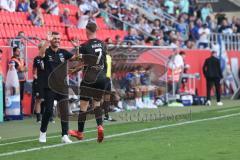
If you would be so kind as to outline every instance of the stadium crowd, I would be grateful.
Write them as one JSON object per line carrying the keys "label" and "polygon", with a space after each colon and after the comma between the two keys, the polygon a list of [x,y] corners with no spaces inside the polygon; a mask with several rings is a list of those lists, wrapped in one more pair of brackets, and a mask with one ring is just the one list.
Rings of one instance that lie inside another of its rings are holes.
{"label": "stadium crowd", "polygon": [[[58,15],[60,19],[66,26],[71,27],[84,28],[88,21],[94,21],[96,17],[100,16],[104,18],[106,23],[110,25],[113,28],[119,28],[124,30],[128,30],[128,34],[123,40],[135,44],[142,44],[159,46],[168,45],[175,47],[187,48],[191,49],[196,48],[207,48],[209,44],[209,36],[212,32],[228,34],[240,33],[240,18],[233,16],[232,19],[229,19],[222,13],[215,14],[210,3],[202,4],[197,3],[197,0],[181,0],[177,1],[173,0],[156,0],[138,1],[148,5],[143,5],[147,11],[150,11],[158,18],[152,19],[142,13],[137,6],[128,5],[128,0],[122,0],[118,1],[114,0],[49,0],[42,1],[32,0],[19,0],[18,2],[15,0],[0,1],[0,9],[12,12],[16,11],[19,12],[29,12],[29,20],[31,20],[33,25],[38,26],[44,26],[44,19],[43,14],[48,13],[46,14]],[[71,11],[67,8],[65,8],[61,11],[59,7],[59,3],[77,5],[79,9],[77,13],[74,16],[75,21],[70,14]],[[173,18],[168,18],[160,16],[158,13],[163,12],[163,11]],[[147,6],[155,6],[154,9]]]}

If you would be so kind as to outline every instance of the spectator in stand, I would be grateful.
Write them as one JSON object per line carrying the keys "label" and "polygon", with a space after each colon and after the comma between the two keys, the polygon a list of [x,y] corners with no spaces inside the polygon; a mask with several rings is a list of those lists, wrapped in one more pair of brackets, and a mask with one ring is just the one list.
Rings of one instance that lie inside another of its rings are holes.
{"label": "spectator in stand", "polygon": [[181,49],[184,45],[184,41],[185,42],[183,39],[183,37],[182,37],[180,32],[176,32],[176,37],[179,45],[178,45]]}
{"label": "spectator in stand", "polygon": [[29,16],[29,20],[31,20],[33,25],[38,26],[43,26],[44,24],[44,19],[42,13],[41,8],[38,7],[33,10],[32,11]]}
{"label": "spectator in stand", "polygon": [[69,17],[70,10],[67,8],[65,8],[62,15],[60,17],[60,22],[65,24],[65,25],[69,27],[73,25],[72,24]]}
{"label": "spectator in stand", "polygon": [[0,0],[0,9],[1,9],[11,12],[15,12],[16,6],[16,0]]}
{"label": "spectator in stand", "polygon": [[61,0],[61,3],[64,4],[70,4],[77,5],[77,1],[76,3],[77,0]]}
{"label": "spectator in stand", "polygon": [[171,41],[172,38],[176,36],[175,32],[176,31],[173,30],[165,32],[164,36],[164,40],[167,45],[170,45]]}
{"label": "spectator in stand", "polygon": [[105,39],[105,43],[108,44],[113,44],[113,42],[111,38],[109,37]]}
{"label": "spectator in stand", "polygon": [[17,11],[20,12],[28,12],[29,10],[29,2],[26,0],[21,0],[18,2]]}
{"label": "spectator in stand", "polygon": [[179,3],[180,14],[181,13],[183,13],[188,14],[189,12],[189,0],[180,0]]}
{"label": "spectator in stand", "polygon": [[173,48],[179,48],[180,46],[180,44],[178,40],[177,36],[175,36],[171,38],[171,40],[170,47]]}
{"label": "spectator in stand", "polygon": [[228,34],[232,34],[233,32],[231,27],[228,23],[227,19],[223,19],[222,23],[219,29],[218,30],[219,33]]}
{"label": "spectator in stand", "polygon": [[87,2],[83,0],[79,0],[79,11],[80,13],[84,13],[88,11],[90,11],[90,7],[88,3],[85,3]]}
{"label": "spectator in stand", "polygon": [[78,18],[79,16],[78,21],[77,28],[85,28],[90,18],[91,13],[90,13],[89,9],[88,11],[83,12],[85,13],[80,12]]}
{"label": "spectator in stand", "polygon": [[108,8],[106,7],[108,6],[107,2],[108,4],[107,0],[99,0],[98,7],[102,9]]}
{"label": "spectator in stand", "polygon": [[154,29],[158,31],[161,31],[159,30],[164,29],[164,25],[163,27],[160,19],[155,19],[153,23],[152,29]]}
{"label": "spectator in stand", "polygon": [[200,38],[199,33],[200,32],[198,32],[201,27],[202,27],[202,23],[201,19],[197,19],[196,22],[195,26],[192,28],[191,29],[191,34],[190,32],[192,40],[196,41],[199,40],[199,36]]}
{"label": "spectator in stand", "polygon": [[38,3],[37,0],[30,0],[29,3],[30,1],[30,6],[29,7],[33,10],[38,7]]}
{"label": "spectator in stand", "polygon": [[157,30],[155,30],[153,29],[151,33],[151,37],[150,35],[146,40],[146,42],[149,46],[149,44],[153,45],[157,39],[156,36],[157,38],[158,34]]}
{"label": "spectator in stand", "polygon": [[235,25],[237,28],[237,33],[240,33],[240,18],[237,18],[237,21]]}
{"label": "spectator in stand", "polygon": [[77,27],[78,28],[86,28],[86,26],[89,21],[93,21],[94,23],[95,19],[100,12],[97,12],[93,14],[89,11],[86,11],[86,12],[82,14],[80,11],[79,16]]}
{"label": "spectator in stand", "polygon": [[189,38],[188,35],[188,24],[186,23],[185,22],[184,16],[182,15],[180,16],[179,16],[178,20],[178,24],[176,26],[176,31],[179,32],[183,40],[185,41]]}
{"label": "spectator in stand", "polygon": [[134,25],[134,29],[135,27],[136,29],[144,31],[144,32],[151,33],[152,29],[149,25],[146,19],[146,18],[143,17],[139,17],[139,19],[137,19],[137,23]]}
{"label": "spectator in stand", "polygon": [[42,8],[48,13],[54,15],[59,15],[59,11],[58,2],[57,2],[54,0],[45,0],[41,5]]}
{"label": "spectator in stand", "polygon": [[91,12],[94,13],[98,12],[99,8],[98,3],[96,1],[92,0],[88,0],[88,4]]}
{"label": "spectator in stand", "polygon": [[181,48],[188,49],[196,49],[194,41],[188,40],[184,43],[186,44]]}
{"label": "spectator in stand", "polygon": [[240,18],[236,18],[234,22],[232,24],[233,32],[236,33],[240,33]]}
{"label": "spectator in stand", "polygon": [[205,23],[208,16],[210,16],[213,12],[213,11],[212,7],[210,3],[207,3],[201,10],[201,16],[203,23]]}
{"label": "spectator in stand", "polygon": [[175,7],[175,2],[174,4],[173,0],[165,0],[164,6],[167,8],[167,13],[173,15],[175,14],[175,9],[174,11]]}
{"label": "spectator in stand", "polygon": [[54,15],[59,15],[59,11],[58,2],[57,2],[54,0],[48,0],[48,10],[47,8],[46,12],[51,14]]}
{"label": "spectator in stand", "polygon": [[162,37],[160,37],[160,36],[156,38],[158,39],[154,41],[153,46],[165,46],[165,43]]}
{"label": "spectator in stand", "polygon": [[216,28],[217,24],[215,19],[213,15],[211,15],[207,17],[206,22],[208,26],[208,27],[210,30],[215,32],[216,30]]}
{"label": "spectator in stand", "polygon": [[143,40],[138,36],[137,31],[133,28],[129,28],[128,33],[128,35],[124,37],[124,41],[128,44],[132,45],[136,44],[140,44]]}
{"label": "spectator in stand", "polygon": [[167,19],[165,21],[164,31],[167,32],[173,30],[173,25],[171,21]]}
{"label": "spectator in stand", "polygon": [[98,4],[99,8],[103,10],[100,10],[100,16],[103,17],[106,23],[107,24],[111,24],[110,19],[107,13],[108,12],[107,1],[105,0],[100,0],[100,2]]}
{"label": "spectator in stand", "polygon": [[120,45],[122,42],[120,35],[116,35],[115,38],[115,43],[116,45]]}
{"label": "spectator in stand", "polygon": [[200,35],[198,43],[198,48],[203,49],[207,48],[210,46],[208,45],[209,43],[210,29],[208,27],[206,23],[202,25],[202,26],[198,31],[199,37]]}

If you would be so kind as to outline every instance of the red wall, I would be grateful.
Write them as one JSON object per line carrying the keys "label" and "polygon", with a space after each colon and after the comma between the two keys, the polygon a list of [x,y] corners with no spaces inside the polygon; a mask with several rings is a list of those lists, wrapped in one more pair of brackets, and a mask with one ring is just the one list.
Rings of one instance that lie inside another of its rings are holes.
{"label": "red wall", "polygon": [[[186,54],[185,62],[190,65],[190,68],[187,73],[193,74],[196,73],[200,73],[200,79],[198,80],[196,80],[196,87],[200,96],[204,96],[206,93],[206,88],[205,90],[206,82],[206,81],[203,74],[202,69],[203,64],[206,58],[210,56],[210,51],[206,50],[183,50]],[[155,49],[147,52],[143,54],[138,58],[136,62],[138,63],[142,63],[147,62],[155,64],[162,64],[164,63],[160,57],[159,55],[163,55],[166,59],[174,52],[171,50],[159,50]],[[159,56],[154,56],[157,55]]]}
{"label": "red wall", "polygon": [[[196,81],[196,87],[198,90],[199,95],[204,96],[206,93],[206,81],[203,75],[202,71],[202,67],[205,59],[210,56],[210,51],[206,50],[184,50],[186,54],[186,63],[190,65],[190,70],[189,68],[188,73],[192,73],[192,74],[196,73],[200,73],[200,79]],[[139,57],[138,61],[144,62],[148,63],[161,64],[163,63],[159,57],[161,57],[158,55],[162,55],[167,58],[169,55],[173,54],[172,50],[163,50],[155,49],[153,50],[152,50],[142,54],[141,57]],[[32,65],[33,59],[37,54],[37,48],[29,48],[28,51],[28,66],[29,70],[28,75],[29,75],[29,79],[32,79]],[[6,75],[7,69],[7,63],[10,58],[10,54],[11,52],[9,48],[2,48],[3,52],[3,57],[2,63],[4,75]],[[228,52],[229,58],[235,57],[238,58],[240,65],[240,53],[235,51],[230,51],[232,52]],[[157,56],[153,56],[153,54],[155,55]]]}

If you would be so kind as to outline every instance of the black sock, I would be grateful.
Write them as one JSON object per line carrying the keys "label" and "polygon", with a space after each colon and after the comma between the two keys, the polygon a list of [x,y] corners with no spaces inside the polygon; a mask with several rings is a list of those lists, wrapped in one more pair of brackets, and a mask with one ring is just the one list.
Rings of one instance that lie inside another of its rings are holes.
{"label": "black sock", "polygon": [[79,112],[78,121],[78,130],[79,132],[83,132],[84,131],[84,127],[86,119],[86,112],[82,111]]}
{"label": "black sock", "polygon": [[97,107],[97,109],[96,107],[94,111],[97,125],[98,126],[103,124],[102,115],[102,108],[101,107]]}
{"label": "black sock", "polygon": [[67,135],[68,135],[68,132],[69,126],[67,121],[61,121],[62,131],[62,136]]}
{"label": "black sock", "polygon": [[105,117],[108,119],[109,119],[109,113],[108,115],[109,111],[110,103],[109,101],[104,101],[103,105]]}
{"label": "black sock", "polygon": [[36,113],[36,115],[37,121],[41,121],[41,118],[40,113]]}

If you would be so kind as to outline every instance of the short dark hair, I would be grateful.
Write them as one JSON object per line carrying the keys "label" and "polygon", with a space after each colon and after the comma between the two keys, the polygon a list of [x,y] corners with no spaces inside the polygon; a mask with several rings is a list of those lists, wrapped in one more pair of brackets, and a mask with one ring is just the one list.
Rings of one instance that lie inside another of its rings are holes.
{"label": "short dark hair", "polygon": [[21,49],[17,46],[13,48],[13,52],[16,52],[18,48],[19,49]]}
{"label": "short dark hair", "polygon": [[60,35],[60,33],[55,31],[54,31],[53,30],[52,35]]}
{"label": "short dark hair", "polygon": [[1,54],[3,52],[1,48],[0,51]]}
{"label": "short dark hair", "polygon": [[19,31],[18,34],[19,35],[22,33],[24,33],[24,31]]}
{"label": "short dark hair", "polygon": [[212,54],[216,54],[218,52],[216,50],[212,50],[211,53]]}
{"label": "short dark hair", "polygon": [[181,52],[178,54],[182,55],[186,55],[187,54],[183,51],[179,51]]}
{"label": "short dark hair", "polygon": [[86,27],[86,29],[87,29],[93,33],[95,33],[97,29],[97,25],[95,23],[91,22],[89,22]]}

